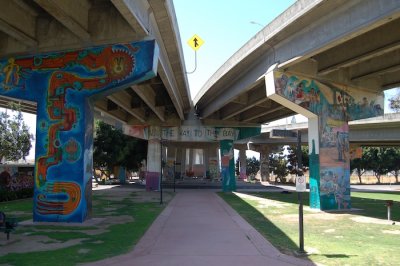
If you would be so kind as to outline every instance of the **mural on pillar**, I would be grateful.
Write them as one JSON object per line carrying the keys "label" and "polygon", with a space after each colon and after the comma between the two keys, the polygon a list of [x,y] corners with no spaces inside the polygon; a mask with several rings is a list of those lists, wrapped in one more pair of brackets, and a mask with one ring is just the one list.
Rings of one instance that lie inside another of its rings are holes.
{"label": "mural on pillar", "polygon": [[235,169],[234,160],[234,156],[233,141],[229,140],[222,140],[221,142],[220,140],[221,162],[221,172],[223,191],[227,192],[236,190]]}
{"label": "mural on pillar", "polygon": [[[358,92],[347,87],[339,85],[325,84],[315,80],[279,72],[274,72],[275,85],[276,93],[317,115],[319,120],[319,160],[315,162],[317,166],[310,175],[311,207],[319,206],[323,209],[333,209],[350,208],[350,169],[349,136],[348,121],[378,116],[383,115],[383,95],[380,95],[367,92]],[[311,147],[315,154],[315,147]],[[320,202],[314,202],[314,200],[320,200]],[[312,140],[314,145],[316,140]],[[318,196],[313,194],[318,192]]]}
{"label": "mural on pillar", "polygon": [[269,152],[267,148],[266,150],[262,150],[260,153],[260,167],[261,181],[270,181],[269,168]]}
{"label": "mural on pillar", "polygon": [[214,181],[218,181],[219,179],[219,171],[218,162],[218,158],[214,157],[210,157],[209,160],[209,171],[210,179]]}
{"label": "mural on pillar", "polygon": [[93,127],[93,110],[91,102],[88,97],[100,93],[109,94],[117,90],[149,78],[155,75],[154,59],[157,53],[157,49],[153,40],[141,42],[89,48],[85,49],[17,57],[0,60],[0,95],[37,102],[37,120],[34,209],[34,221],[56,221],[81,222],[90,216],[91,206],[92,149]]}

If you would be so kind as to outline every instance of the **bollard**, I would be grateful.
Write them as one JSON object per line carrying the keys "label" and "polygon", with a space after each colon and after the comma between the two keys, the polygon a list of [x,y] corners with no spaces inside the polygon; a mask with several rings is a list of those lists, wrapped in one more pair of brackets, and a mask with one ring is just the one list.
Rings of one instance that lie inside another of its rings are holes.
{"label": "bollard", "polygon": [[385,204],[387,207],[387,217],[388,221],[391,221],[391,207],[393,204],[393,200],[386,200],[386,204]]}

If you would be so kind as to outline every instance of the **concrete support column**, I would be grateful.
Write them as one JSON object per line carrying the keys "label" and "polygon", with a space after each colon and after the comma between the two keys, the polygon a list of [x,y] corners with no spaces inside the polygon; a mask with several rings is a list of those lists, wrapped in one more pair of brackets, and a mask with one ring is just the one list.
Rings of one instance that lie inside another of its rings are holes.
{"label": "concrete support column", "polygon": [[240,165],[239,164],[240,180],[247,179],[247,173],[246,168],[247,170],[247,164],[246,149],[242,148],[239,151],[239,159]]}
{"label": "concrete support column", "polygon": [[209,147],[205,147],[207,148],[204,148],[204,163],[205,175],[203,175],[207,178],[210,178],[209,165],[210,151]]}
{"label": "concrete support column", "polygon": [[193,168],[193,148],[190,148],[189,151],[189,162],[187,162],[188,164],[188,169],[186,170],[191,170],[192,172]]}
{"label": "concrete support column", "polygon": [[309,119],[309,143],[310,165],[310,207],[324,210],[337,209],[346,209],[351,208],[350,187],[350,157],[349,150],[348,123],[342,120],[340,126],[333,126],[327,123],[327,118],[323,113],[317,118]]}
{"label": "concrete support column", "polygon": [[159,182],[161,166],[161,144],[159,139],[151,139],[148,143],[147,165],[146,180],[146,190],[149,191],[154,190],[158,190],[159,188]]}
{"label": "concrete support column", "polygon": [[158,52],[154,39],[135,43],[94,47],[80,50],[72,50],[6,58],[0,60],[1,70],[6,73],[0,76],[0,95],[31,101],[37,103],[37,119],[35,176],[33,220],[37,222],[82,222],[91,215],[91,201],[93,160],[92,156],[93,142],[93,98],[98,97],[102,98],[112,93],[156,76]]}
{"label": "concrete support column", "polygon": [[213,181],[219,181],[220,177],[219,168],[219,160],[218,149],[216,146],[212,145],[212,147],[207,148],[209,156],[208,159],[208,168],[207,168],[209,172],[210,178]]}
{"label": "concrete support column", "polygon": [[175,175],[175,171],[174,173],[175,167],[174,163],[176,160],[176,152],[177,148],[175,146],[169,145],[167,149],[167,158],[166,163],[163,174],[164,179],[162,180],[166,180],[169,182],[173,182],[173,179]]}
{"label": "concrete support column", "polygon": [[176,165],[175,170],[175,176],[178,178],[180,178],[182,174],[182,163],[184,166],[184,160],[182,156],[182,148],[178,147],[177,149],[176,147],[176,158],[175,160],[178,165]]}
{"label": "concrete support column", "polygon": [[236,191],[235,169],[234,156],[233,141],[231,140],[221,140],[220,142],[221,160],[221,168],[222,184],[222,188],[224,192]]}
{"label": "concrete support column", "polygon": [[181,148],[181,164],[180,168],[181,176],[182,178],[185,174],[186,164],[186,146],[185,148]]}
{"label": "concrete support column", "polygon": [[265,145],[261,148],[260,153],[260,167],[261,181],[268,182],[270,182],[269,163],[269,154],[271,150],[271,148],[267,145]]}
{"label": "concrete support column", "polygon": [[310,164],[310,207],[324,210],[335,209],[351,209],[350,192],[350,169],[349,146],[349,132],[348,121],[355,120],[383,115],[384,98],[382,93],[374,93],[343,85],[320,81],[306,77],[302,77],[292,73],[273,70],[266,73],[266,84],[268,97],[297,112],[309,118],[309,142]]}

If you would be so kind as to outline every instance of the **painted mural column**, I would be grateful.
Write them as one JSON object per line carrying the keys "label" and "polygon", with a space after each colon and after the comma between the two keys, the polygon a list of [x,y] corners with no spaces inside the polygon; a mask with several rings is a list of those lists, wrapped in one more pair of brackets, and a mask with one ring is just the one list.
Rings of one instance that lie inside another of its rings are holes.
{"label": "painted mural column", "polygon": [[210,179],[213,181],[219,181],[220,176],[219,169],[218,149],[214,144],[213,144],[208,150],[209,155],[208,160],[208,168],[210,176]]}
{"label": "painted mural column", "polygon": [[221,140],[220,143],[221,168],[222,188],[223,192],[228,192],[235,191],[236,189],[235,170],[234,159],[234,155],[233,140]]}
{"label": "painted mural column", "polygon": [[149,137],[148,144],[147,161],[146,184],[146,191],[158,190],[159,188],[161,169],[161,150],[160,131],[160,127],[151,126],[149,129]]}
{"label": "painted mural column", "polygon": [[322,82],[293,74],[276,71],[272,71],[266,74],[266,84],[268,97],[309,118],[309,143],[310,165],[310,207],[324,210],[337,209],[351,209],[350,184],[350,171],[349,130],[348,121],[383,115],[383,94],[375,94],[355,88],[327,82]]}
{"label": "painted mural column", "polygon": [[173,179],[175,175],[174,169],[175,169],[174,163],[176,160],[176,149],[174,146],[170,145],[164,149],[164,157],[163,155],[164,161],[166,157],[166,160],[163,175],[163,180],[167,181],[168,182],[173,182]]}
{"label": "painted mural column", "polygon": [[0,94],[9,97],[37,102],[37,119],[34,200],[33,220],[51,222],[82,222],[91,215],[91,193],[93,134],[93,101],[98,97],[104,97],[112,93],[153,77],[156,75],[158,53],[155,40],[143,42],[94,47],[85,49],[6,58],[0,61]]}
{"label": "painted mural column", "polygon": [[245,148],[241,148],[239,151],[239,155],[240,167],[239,166],[240,178],[242,180],[247,179],[247,170],[246,172],[247,167],[247,163],[246,150]]}
{"label": "painted mural column", "polygon": [[261,181],[270,181],[269,163],[269,159],[270,147],[267,145],[263,145],[260,151],[260,167]]}

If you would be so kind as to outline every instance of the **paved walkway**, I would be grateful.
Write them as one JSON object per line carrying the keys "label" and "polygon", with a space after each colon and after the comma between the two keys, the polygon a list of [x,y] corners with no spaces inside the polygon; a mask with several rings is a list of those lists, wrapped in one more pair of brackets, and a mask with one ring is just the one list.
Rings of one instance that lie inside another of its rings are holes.
{"label": "paved walkway", "polygon": [[230,207],[211,190],[180,190],[139,242],[133,251],[127,254],[96,262],[88,265],[99,265],[170,266],[195,266],[200,265],[215,266],[234,265],[261,266],[271,265],[275,266],[286,265],[313,265],[311,262],[282,254],[268,242]]}

